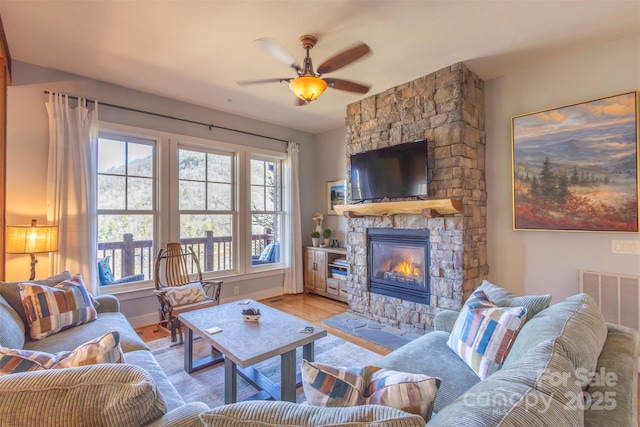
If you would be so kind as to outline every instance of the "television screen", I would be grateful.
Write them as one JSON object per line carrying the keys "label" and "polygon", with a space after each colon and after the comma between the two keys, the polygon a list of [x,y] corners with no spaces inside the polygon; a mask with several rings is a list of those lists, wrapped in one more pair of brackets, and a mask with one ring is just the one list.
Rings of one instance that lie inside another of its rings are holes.
{"label": "television screen", "polygon": [[351,156],[351,185],[352,201],[356,201],[419,196],[427,196],[427,140],[421,140],[411,143],[406,143],[384,148],[356,154]]}

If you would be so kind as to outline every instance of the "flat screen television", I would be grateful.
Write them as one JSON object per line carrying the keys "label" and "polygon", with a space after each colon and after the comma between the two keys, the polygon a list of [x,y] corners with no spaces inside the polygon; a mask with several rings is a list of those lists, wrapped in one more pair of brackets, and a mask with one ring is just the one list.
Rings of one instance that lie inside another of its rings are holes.
{"label": "flat screen television", "polygon": [[351,201],[360,201],[390,198],[416,197],[428,195],[427,167],[427,139],[410,143],[406,143],[356,154],[351,156]]}

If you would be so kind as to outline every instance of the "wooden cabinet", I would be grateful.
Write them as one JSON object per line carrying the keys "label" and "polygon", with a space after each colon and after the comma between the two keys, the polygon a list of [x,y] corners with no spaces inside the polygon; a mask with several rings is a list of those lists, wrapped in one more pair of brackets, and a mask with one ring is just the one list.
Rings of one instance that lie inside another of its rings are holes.
{"label": "wooden cabinet", "polygon": [[332,248],[306,247],[305,252],[305,290],[331,298],[346,302],[348,297],[347,288],[347,266],[345,261],[340,261],[346,259],[346,249],[342,248]]}
{"label": "wooden cabinet", "polygon": [[312,247],[307,247],[305,257],[305,290],[317,293],[324,293],[326,290],[326,252],[318,250]]}

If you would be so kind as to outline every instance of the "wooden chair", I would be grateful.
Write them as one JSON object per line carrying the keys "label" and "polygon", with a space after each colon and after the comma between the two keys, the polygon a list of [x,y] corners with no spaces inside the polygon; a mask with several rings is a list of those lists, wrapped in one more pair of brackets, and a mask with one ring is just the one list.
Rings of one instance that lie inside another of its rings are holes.
{"label": "wooden chair", "polygon": [[[160,303],[159,316],[159,326],[170,332],[172,342],[183,343],[182,325],[177,316],[182,313],[212,306],[219,304],[220,292],[222,281],[216,280],[203,280],[201,270],[197,256],[191,247],[185,252],[180,243],[167,243],[166,249],[160,249],[155,260],[154,275],[155,293]],[[187,285],[193,283],[200,283],[203,287],[207,296],[205,300],[177,305],[173,304],[167,294],[167,290],[171,287]],[[195,270],[194,274],[189,274],[190,268]]]}

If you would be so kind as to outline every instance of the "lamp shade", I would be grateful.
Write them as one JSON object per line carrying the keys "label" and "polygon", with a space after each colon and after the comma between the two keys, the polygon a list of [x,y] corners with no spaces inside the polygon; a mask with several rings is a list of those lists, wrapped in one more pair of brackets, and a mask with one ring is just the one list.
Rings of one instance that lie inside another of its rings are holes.
{"label": "lamp shade", "polygon": [[312,76],[301,76],[290,81],[289,86],[296,96],[303,100],[310,102],[318,98],[324,91],[327,87],[327,82],[320,78]]}
{"label": "lamp shade", "polygon": [[6,252],[18,254],[33,253],[44,253],[58,250],[58,227],[51,225],[19,225],[7,226],[6,242]]}

